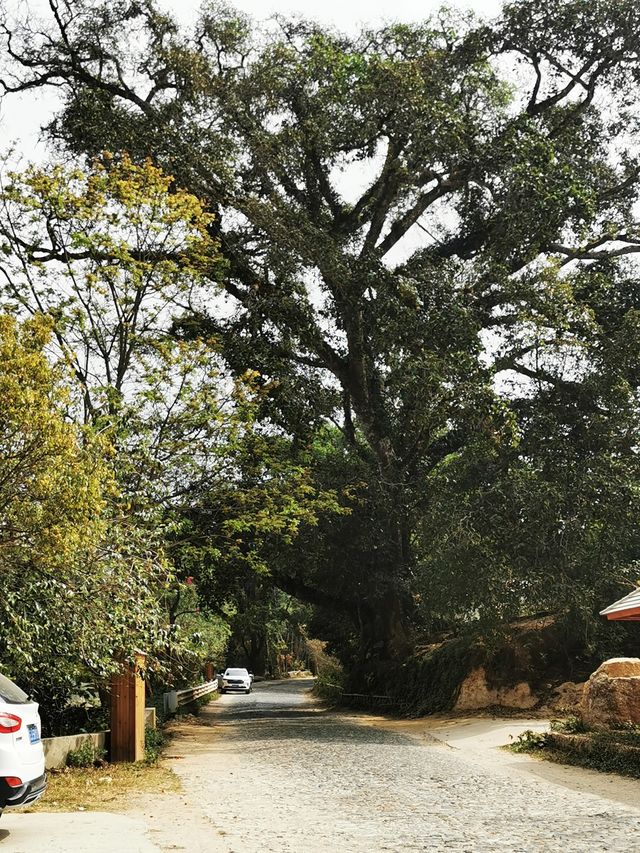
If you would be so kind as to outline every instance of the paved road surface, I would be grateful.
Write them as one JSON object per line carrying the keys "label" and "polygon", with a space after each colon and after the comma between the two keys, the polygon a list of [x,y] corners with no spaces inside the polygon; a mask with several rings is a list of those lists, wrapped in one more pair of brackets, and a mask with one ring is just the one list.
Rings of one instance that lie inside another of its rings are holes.
{"label": "paved road surface", "polygon": [[[226,695],[203,711],[205,726],[188,729],[174,746],[180,756],[174,763],[188,790],[198,793],[200,813],[212,823],[205,850],[232,853],[373,853],[380,851],[455,851],[520,853],[618,851],[640,851],[640,809],[580,790],[580,783],[594,774],[568,768],[574,790],[521,771],[532,760],[508,755],[486,763],[462,749],[365,724],[356,718],[324,712],[308,697],[309,682],[283,682],[256,686],[252,696]],[[634,786],[640,808],[640,783],[614,780],[613,785]],[[193,851],[201,836],[194,828]]]}
{"label": "paved road surface", "polygon": [[168,760],[183,781],[183,793],[139,797],[128,815],[92,814],[8,814],[0,822],[0,853],[158,853],[177,850],[192,853],[364,853],[422,851],[433,853],[583,853],[640,851],[640,783],[498,752],[494,744],[522,726],[517,722],[483,720],[441,725],[433,730],[439,741],[425,732],[425,722],[395,723],[323,711],[309,696],[310,682],[282,682],[257,685],[252,695],[227,695],[206,707],[199,723],[179,725]]}

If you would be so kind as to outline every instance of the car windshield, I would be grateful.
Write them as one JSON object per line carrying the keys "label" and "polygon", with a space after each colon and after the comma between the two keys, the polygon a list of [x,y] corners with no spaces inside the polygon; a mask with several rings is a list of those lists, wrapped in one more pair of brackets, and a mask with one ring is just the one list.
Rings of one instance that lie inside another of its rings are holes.
{"label": "car windshield", "polygon": [[0,700],[10,704],[24,704],[30,702],[28,695],[19,687],[6,677],[0,674]]}
{"label": "car windshield", "polygon": [[227,669],[225,674],[231,676],[244,676],[248,675],[247,669],[235,668],[233,669]]}

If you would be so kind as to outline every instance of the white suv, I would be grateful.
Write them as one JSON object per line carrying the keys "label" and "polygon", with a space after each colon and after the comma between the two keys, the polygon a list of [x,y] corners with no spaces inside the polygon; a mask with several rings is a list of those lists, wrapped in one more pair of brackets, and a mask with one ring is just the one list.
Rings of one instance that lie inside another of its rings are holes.
{"label": "white suv", "polygon": [[247,694],[251,693],[252,685],[252,675],[244,668],[227,668],[221,677],[220,682],[220,693],[223,694],[231,690],[240,690]]}
{"label": "white suv", "polygon": [[24,691],[0,673],[0,815],[5,807],[21,806],[32,803],[41,797],[46,787],[45,760],[41,736],[41,724],[37,703],[33,702]]}

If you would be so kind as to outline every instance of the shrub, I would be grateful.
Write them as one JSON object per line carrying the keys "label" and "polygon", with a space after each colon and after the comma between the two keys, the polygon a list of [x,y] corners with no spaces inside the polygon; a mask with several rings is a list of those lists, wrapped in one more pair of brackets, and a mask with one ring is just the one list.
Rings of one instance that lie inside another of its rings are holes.
{"label": "shrub", "polygon": [[580,716],[574,715],[570,715],[565,718],[552,720],[550,725],[552,731],[573,734],[583,734],[589,732],[590,728]]}
{"label": "shrub", "polygon": [[86,768],[98,765],[104,761],[106,755],[106,751],[103,747],[97,746],[92,740],[86,740],[76,749],[69,752],[67,756],[67,765],[71,767],[82,768]]}
{"label": "shrub", "polygon": [[508,747],[514,752],[521,753],[526,753],[538,751],[544,749],[547,744],[547,735],[543,732],[535,732],[532,730],[526,730],[519,735],[514,743]]}
{"label": "shrub", "polygon": [[166,737],[164,733],[161,729],[157,729],[145,727],[145,763],[153,764],[158,761],[162,749],[166,743]]}

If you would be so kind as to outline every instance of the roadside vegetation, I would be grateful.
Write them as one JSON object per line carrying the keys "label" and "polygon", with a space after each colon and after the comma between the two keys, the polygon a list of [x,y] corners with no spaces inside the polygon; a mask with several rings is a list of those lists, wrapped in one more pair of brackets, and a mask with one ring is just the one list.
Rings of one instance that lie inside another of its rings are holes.
{"label": "roadside vegetation", "polygon": [[133,797],[147,793],[160,794],[166,793],[174,794],[180,791],[180,783],[176,775],[168,768],[159,764],[150,766],[143,764],[106,764],[102,767],[72,768],[49,772],[48,777],[48,787],[43,799],[35,806],[24,811],[53,811],[57,812],[90,811],[125,811],[131,808]]}
{"label": "roadside vegetation", "polygon": [[640,726],[632,724],[624,724],[608,727],[588,727],[580,717],[572,717],[552,721],[550,733],[527,731],[518,736],[517,741],[507,747],[510,751],[529,753],[544,759],[611,773],[640,778]]}
{"label": "roadside vegetation", "polygon": [[[88,706],[104,718],[110,676],[143,648],[149,694],[200,680],[203,662],[234,663],[271,676],[313,665],[313,637],[339,662],[341,684],[353,692],[400,695],[409,713],[450,708],[472,661],[502,683],[535,658],[538,681],[566,681],[604,657],[634,648],[635,625],[600,625],[598,609],[636,583],[640,556],[640,285],[638,267],[640,8],[631,0],[507,2],[500,17],[490,22],[448,8],[421,23],[389,25],[349,37],[298,18],[258,24],[225,3],[206,3],[191,27],[182,27],[153,0],[51,0],[38,16],[2,10],[2,84],[7,98],[54,87],[57,105],[44,133],[51,143],[49,161],[31,166],[6,156],[0,180],[0,666],[40,701],[47,735],[69,730]],[[542,652],[528,640],[513,654],[519,620],[543,613],[555,626]]]}
{"label": "roadside vegetation", "polygon": [[24,811],[114,811],[131,809],[132,798],[147,793],[176,793],[180,791],[180,783],[177,777],[166,765],[161,763],[162,751],[168,744],[169,738],[163,729],[145,728],[145,758],[142,762],[110,764],[105,750],[88,741],[68,754],[66,768],[48,770],[48,787],[43,799]]}

